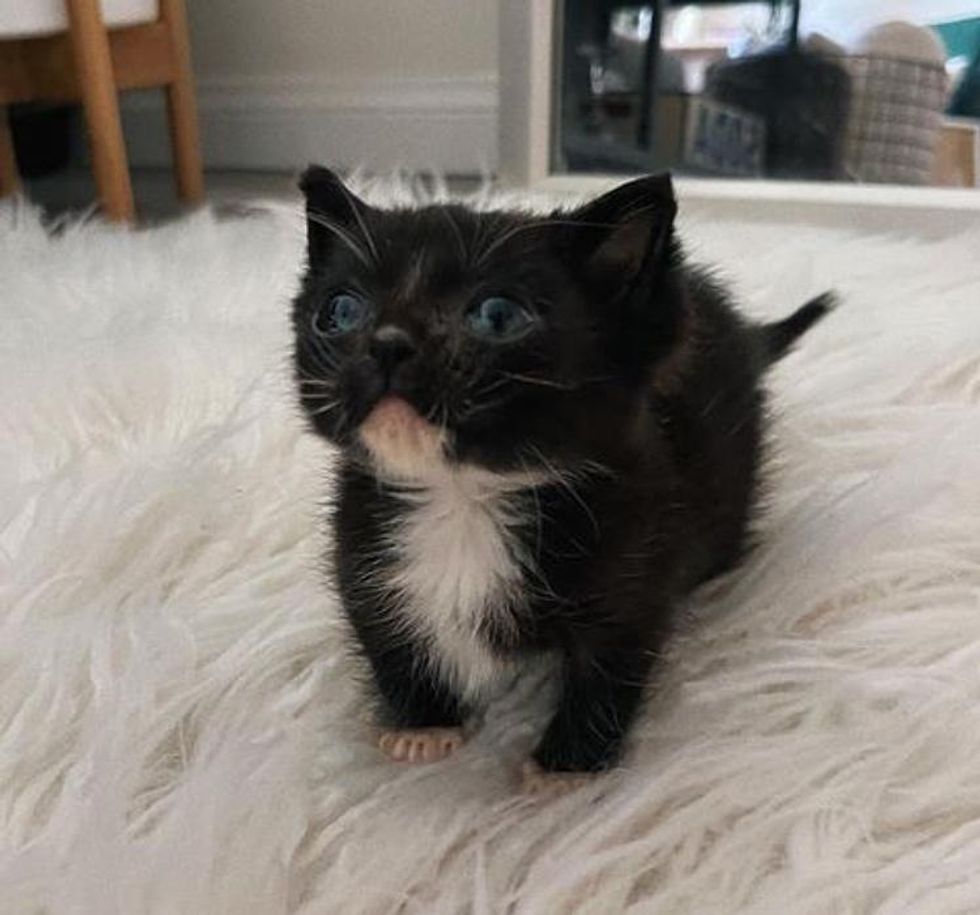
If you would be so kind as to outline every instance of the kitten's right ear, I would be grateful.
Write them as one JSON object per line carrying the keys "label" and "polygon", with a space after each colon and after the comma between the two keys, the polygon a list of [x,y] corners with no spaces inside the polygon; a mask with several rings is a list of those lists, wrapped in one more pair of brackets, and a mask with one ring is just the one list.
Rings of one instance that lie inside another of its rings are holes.
{"label": "kitten's right ear", "polygon": [[368,226],[372,208],[344,185],[343,181],[332,170],[316,165],[310,165],[302,174],[299,185],[306,198],[307,236],[309,260],[311,264],[319,263],[328,256],[333,246],[341,242],[366,264],[370,264],[374,248]]}
{"label": "kitten's right ear", "polygon": [[670,253],[674,219],[677,208],[670,174],[658,174],[635,179],[619,186],[573,211],[562,214],[565,221],[571,226],[569,252],[574,263],[606,287],[628,289],[641,274],[651,274],[661,269]]}

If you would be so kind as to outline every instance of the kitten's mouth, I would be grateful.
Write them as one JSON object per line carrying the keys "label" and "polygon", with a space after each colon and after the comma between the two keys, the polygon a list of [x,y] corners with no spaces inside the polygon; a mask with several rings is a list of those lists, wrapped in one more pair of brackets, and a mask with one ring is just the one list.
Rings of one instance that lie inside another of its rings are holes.
{"label": "kitten's mouth", "polygon": [[380,399],[360,425],[359,436],[381,471],[396,478],[413,479],[422,478],[445,463],[446,434],[443,430],[424,419],[408,401],[399,396],[389,394]]}

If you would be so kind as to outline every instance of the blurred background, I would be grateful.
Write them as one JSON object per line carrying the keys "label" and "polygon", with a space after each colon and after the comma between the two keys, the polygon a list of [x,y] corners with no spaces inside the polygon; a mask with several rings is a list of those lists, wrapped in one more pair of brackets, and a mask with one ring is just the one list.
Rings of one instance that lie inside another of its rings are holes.
{"label": "blurred background", "polygon": [[[311,160],[343,169],[435,171],[464,188],[497,173],[526,184],[529,175],[507,161],[523,154],[515,108],[528,96],[547,99],[547,172],[562,175],[629,173],[668,168],[697,177],[976,187],[980,112],[980,0],[791,0],[625,3],[620,0],[304,0],[186,0],[186,23],[177,0],[0,0],[0,103],[7,109],[17,174],[28,195],[56,211],[87,206],[101,193],[95,181],[109,173],[92,130],[92,89],[77,82],[76,69],[55,86],[43,67],[84,68],[99,57],[83,53],[77,29],[89,6],[101,20],[117,96],[126,164],[141,215],[165,214],[176,207],[170,184],[175,149],[168,117],[176,71],[161,64],[158,79],[132,74],[162,49],[136,42],[136,32],[161,17],[170,19],[188,36],[192,118],[200,129],[183,134],[186,171],[195,168],[193,148],[199,149],[207,195],[217,200],[293,192],[294,174]],[[505,25],[530,15],[546,18],[547,35],[535,33],[534,43]],[[519,82],[518,102],[500,88]]]}
{"label": "blurred background", "polygon": [[565,0],[558,70],[562,84],[558,142],[552,154],[556,171],[638,170],[650,161],[694,174],[912,184],[975,185],[975,170],[948,154],[962,131],[974,140],[980,105],[977,82],[980,59],[980,4],[958,0],[775,0],[768,2],[662,2],[638,5],[604,0]]}

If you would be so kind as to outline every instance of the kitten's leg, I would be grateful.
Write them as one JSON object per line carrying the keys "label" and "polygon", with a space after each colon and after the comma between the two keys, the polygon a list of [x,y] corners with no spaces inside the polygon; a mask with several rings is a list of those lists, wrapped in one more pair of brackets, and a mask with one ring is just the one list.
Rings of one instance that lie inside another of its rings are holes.
{"label": "kitten's leg", "polygon": [[581,782],[582,774],[601,771],[614,763],[619,756],[624,738],[641,703],[653,656],[640,642],[634,646],[594,651],[566,658],[563,668],[563,682],[558,707],[533,757],[533,765],[525,769],[525,787],[532,792],[540,792],[545,774],[555,774],[554,783]]}
{"label": "kitten's leg", "polygon": [[431,676],[419,659],[417,651],[408,645],[400,644],[376,651],[367,650],[375,681],[384,700],[389,725],[381,732],[378,747],[394,760],[408,762],[434,762],[449,756],[463,744],[462,729],[463,709],[457,697],[446,687]]}

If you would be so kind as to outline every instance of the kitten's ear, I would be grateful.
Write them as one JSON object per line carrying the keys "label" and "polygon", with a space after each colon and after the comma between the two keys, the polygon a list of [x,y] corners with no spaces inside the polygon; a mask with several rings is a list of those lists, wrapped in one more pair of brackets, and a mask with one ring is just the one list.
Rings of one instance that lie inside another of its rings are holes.
{"label": "kitten's ear", "polygon": [[333,246],[339,243],[345,244],[361,261],[369,262],[368,253],[374,248],[367,226],[372,208],[344,185],[343,181],[332,170],[316,165],[310,165],[301,176],[299,185],[305,196],[306,202],[308,252],[310,263],[316,263],[325,258]]}
{"label": "kitten's ear", "polygon": [[569,248],[576,264],[583,265],[590,276],[601,282],[613,281],[622,286],[632,283],[642,273],[656,271],[670,254],[672,230],[677,208],[670,174],[662,174],[640,178],[622,185],[569,213],[564,217],[574,222]]}

